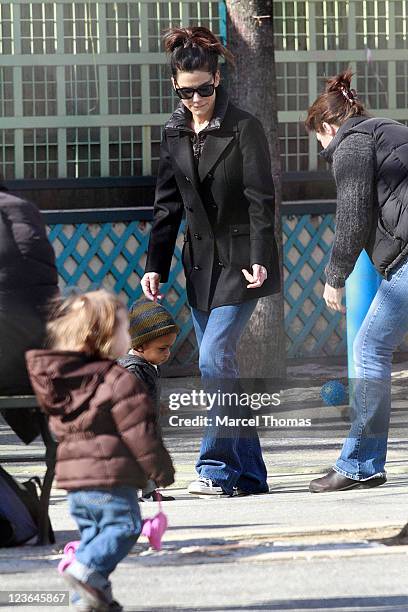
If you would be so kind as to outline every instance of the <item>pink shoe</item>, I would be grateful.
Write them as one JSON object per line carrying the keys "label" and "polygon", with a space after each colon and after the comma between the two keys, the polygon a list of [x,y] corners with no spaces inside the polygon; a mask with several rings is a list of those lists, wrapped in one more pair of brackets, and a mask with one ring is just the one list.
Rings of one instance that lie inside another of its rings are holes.
{"label": "pink shoe", "polygon": [[64,555],[58,565],[58,571],[61,575],[75,559],[75,553],[78,547],[79,547],[80,541],[71,541],[66,544],[64,548],[63,555]]}
{"label": "pink shoe", "polygon": [[156,550],[161,550],[161,539],[167,528],[168,522],[166,514],[162,511],[161,498],[157,500],[159,503],[159,511],[154,517],[144,520],[141,534],[148,538],[151,547],[152,547]]}

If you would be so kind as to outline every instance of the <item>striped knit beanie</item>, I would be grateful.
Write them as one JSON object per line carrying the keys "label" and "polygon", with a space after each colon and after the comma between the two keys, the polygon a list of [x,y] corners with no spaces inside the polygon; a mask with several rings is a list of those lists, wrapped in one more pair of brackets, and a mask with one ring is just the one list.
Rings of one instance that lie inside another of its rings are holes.
{"label": "striped knit beanie", "polygon": [[161,336],[171,333],[179,333],[180,330],[170,313],[160,304],[146,298],[142,298],[134,302],[131,307],[129,312],[130,326],[130,332],[132,344],[132,348],[136,349],[143,344]]}

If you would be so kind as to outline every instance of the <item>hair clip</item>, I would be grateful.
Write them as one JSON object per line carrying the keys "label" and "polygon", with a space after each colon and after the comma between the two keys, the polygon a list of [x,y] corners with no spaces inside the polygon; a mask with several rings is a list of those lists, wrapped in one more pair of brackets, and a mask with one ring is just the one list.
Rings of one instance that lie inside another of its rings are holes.
{"label": "hair clip", "polygon": [[345,87],[341,87],[340,90],[342,94],[347,100],[349,102],[352,104],[353,104],[355,100],[354,98],[353,91],[351,90],[346,89]]}

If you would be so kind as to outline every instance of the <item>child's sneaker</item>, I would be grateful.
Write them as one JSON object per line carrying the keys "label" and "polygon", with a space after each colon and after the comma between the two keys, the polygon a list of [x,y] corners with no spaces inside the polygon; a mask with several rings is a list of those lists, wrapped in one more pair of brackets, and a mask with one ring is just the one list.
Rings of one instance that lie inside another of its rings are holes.
{"label": "child's sneaker", "polygon": [[[78,579],[66,570],[65,570],[62,575],[66,582],[70,585],[72,589],[80,595],[81,599],[80,605],[84,606],[84,604],[89,605],[93,612],[108,612],[112,609],[109,607],[112,602],[108,601],[103,592]],[[79,610],[85,610],[88,608],[80,607]]]}
{"label": "child's sneaker", "polygon": [[138,500],[140,502],[148,502],[169,501],[173,501],[176,499],[172,496],[168,495],[164,495],[161,493],[156,489],[150,493],[142,495]]}

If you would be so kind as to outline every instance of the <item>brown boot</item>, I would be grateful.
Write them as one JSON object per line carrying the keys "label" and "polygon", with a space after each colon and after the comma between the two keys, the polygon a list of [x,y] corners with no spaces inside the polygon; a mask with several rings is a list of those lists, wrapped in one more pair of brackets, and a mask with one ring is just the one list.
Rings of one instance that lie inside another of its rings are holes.
{"label": "brown boot", "polygon": [[312,480],[309,486],[309,491],[313,493],[331,492],[336,491],[341,491],[358,488],[370,488],[382,485],[386,482],[386,476],[377,477],[362,481],[348,478],[331,469],[326,476]]}

